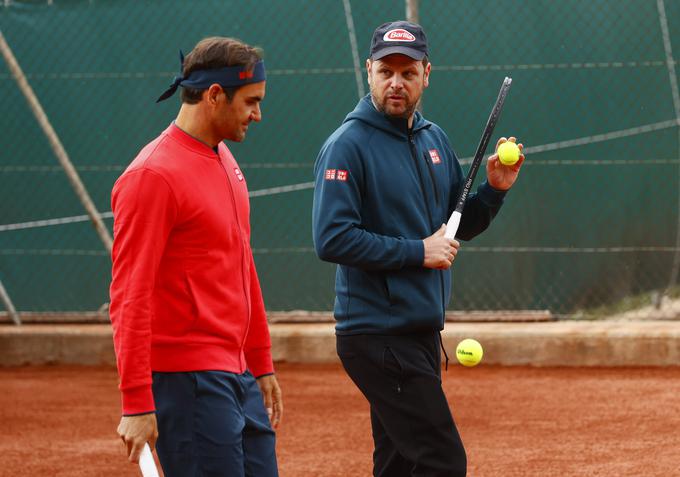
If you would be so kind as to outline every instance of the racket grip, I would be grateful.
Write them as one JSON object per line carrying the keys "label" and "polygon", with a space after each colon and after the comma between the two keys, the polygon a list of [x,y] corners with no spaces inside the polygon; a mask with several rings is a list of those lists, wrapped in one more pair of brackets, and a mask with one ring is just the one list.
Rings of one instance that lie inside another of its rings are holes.
{"label": "racket grip", "polygon": [[144,447],[140,456],[139,465],[140,469],[142,473],[143,477],[160,477],[152,454],[148,443],[145,443]]}
{"label": "racket grip", "polygon": [[460,222],[462,213],[455,211],[451,214],[446,226],[445,237],[447,238],[454,239],[458,229]]}

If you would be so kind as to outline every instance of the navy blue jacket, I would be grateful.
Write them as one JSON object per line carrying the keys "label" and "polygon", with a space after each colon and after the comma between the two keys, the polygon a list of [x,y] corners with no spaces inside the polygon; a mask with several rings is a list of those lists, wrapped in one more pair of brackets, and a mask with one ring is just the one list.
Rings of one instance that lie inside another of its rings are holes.
{"label": "navy blue jacket", "polygon": [[[445,310],[450,298],[451,271],[425,268],[423,239],[431,235],[445,223],[453,210],[464,181],[461,167],[444,132],[435,124],[426,120],[416,111],[411,132],[406,120],[391,118],[377,111],[368,94],[345,119],[343,123],[325,142],[315,163],[315,185],[313,211],[313,236],[316,252],[322,260],[337,263],[335,314],[337,334],[397,334],[415,331],[438,330],[443,329]],[[486,229],[502,204],[505,193],[494,190],[485,181],[467,199],[457,237],[467,241]]]}

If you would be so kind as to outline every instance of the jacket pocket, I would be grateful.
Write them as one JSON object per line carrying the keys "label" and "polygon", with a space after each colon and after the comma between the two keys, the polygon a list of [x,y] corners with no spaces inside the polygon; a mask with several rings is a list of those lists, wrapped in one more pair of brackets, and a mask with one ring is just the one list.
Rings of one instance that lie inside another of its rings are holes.
{"label": "jacket pocket", "polygon": [[339,316],[366,319],[375,319],[376,315],[387,313],[389,306],[389,292],[383,272],[375,271],[367,271],[351,267],[343,267],[337,276],[336,284],[337,300],[336,312],[345,313]]}
{"label": "jacket pocket", "polygon": [[443,324],[442,307],[443,299],[440,279],[437,270],[422,268],[412,268],[386,274],[386,286],[389,296],[391,322],[390,327],[396,329],[411,329],[420,328],[439,329]]}
{"label": "jacket pocket", "polygon": [[382,367],[385,372],[400,379],[403,373],[403,368],[400,361],[396,356],[392,348],[386,345],[383,350],[382,361]]}

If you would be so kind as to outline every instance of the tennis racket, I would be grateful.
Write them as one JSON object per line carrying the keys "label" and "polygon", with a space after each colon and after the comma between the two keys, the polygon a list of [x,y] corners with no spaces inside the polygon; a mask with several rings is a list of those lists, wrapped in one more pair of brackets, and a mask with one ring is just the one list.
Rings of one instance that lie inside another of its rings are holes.
{"label": "tennis racket", "polygon": [[160,477],[152,454],[148,443],[145,443],[144,447],[142,450],[139,461],[139,466],[142,473],[143,477]]}
{"label": "tennis racket", "polygon": [[509,76],[504,78],[498,97],[489,117],[469,170],[462,190],[459,197],[454,211],[451,215],[447,223],[445,234],[446,238],[455,238],[460,222],[465,203],[483,158],[485,152],[492,134],[501,112],[504,102],[509,90],[512,80]]}

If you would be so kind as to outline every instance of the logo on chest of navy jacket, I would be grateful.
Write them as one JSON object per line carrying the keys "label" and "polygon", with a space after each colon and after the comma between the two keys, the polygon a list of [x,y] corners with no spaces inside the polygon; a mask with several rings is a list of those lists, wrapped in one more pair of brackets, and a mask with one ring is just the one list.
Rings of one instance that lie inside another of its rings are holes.
{"label": "logo on chest of navy jacket", "polygon": [[243,181],[244,179],[244,177],[242,173],[239,168],[234,168],[234,172],[239,181]]}
{"label": "logo on chest of navy jacket", "polygon": [[439,164],[441,163],[441,159],[437,150],[435,149],[431,149],[427,152],[429,152],[430,157],[433,164]]}
{"label": "logo on chest of navy jacket", "polygon": [[332,169],[326,169],[324,175],[324,180],[329,180],[346,181],[348,177],[348,170]]}

